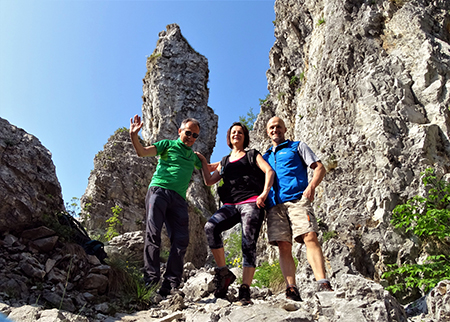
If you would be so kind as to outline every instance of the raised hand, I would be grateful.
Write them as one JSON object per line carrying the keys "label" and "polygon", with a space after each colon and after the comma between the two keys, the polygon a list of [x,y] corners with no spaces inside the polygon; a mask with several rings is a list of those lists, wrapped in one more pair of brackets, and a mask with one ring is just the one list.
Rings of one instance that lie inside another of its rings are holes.
{"label": "raised hand", "polygon": [[137,134],[143,126],[143,123],[140,116],[136,115],[132,118],[130,120],[130,130],[129,128],[130,135]]}

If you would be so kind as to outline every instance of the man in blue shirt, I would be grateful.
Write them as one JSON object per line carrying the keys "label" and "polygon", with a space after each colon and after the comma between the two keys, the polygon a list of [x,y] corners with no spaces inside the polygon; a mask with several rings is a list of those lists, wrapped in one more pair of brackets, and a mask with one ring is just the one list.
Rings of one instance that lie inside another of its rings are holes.
{"label": "man in blue shirt", "polygon": [[[324,166],[313,152],[305,143],[297,141],[290,141],[285,139],[286,127],[282,119],[278,117],[272,117],[267,124],[267,132],[272,142],[273,146],[265,153],[264,158],[272,167],[277,175],[266,202],[269,209],[267,214],[268,236],[270,244],[278,246],[280,267],[287,285],[286,297],[293,300],[302,301],[295,280],[295,263],[292,256],[292,239],[300,243],[305,243],[307,259],[310,264],[321,291],[333,291],[326,276],[323,253],[317,237],[318,227],[311,203],[314,199],[315,189],[323,179],[326,173]],[[312,181],[308,182],[308,167],[314,170]]]}

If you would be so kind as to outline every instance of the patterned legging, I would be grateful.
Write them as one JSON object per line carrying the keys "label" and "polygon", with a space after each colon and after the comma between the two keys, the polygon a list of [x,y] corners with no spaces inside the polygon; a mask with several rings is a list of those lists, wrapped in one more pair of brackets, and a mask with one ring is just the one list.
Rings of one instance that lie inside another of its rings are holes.
{"label": "patterned legging", "polygon": [[226,205],[220,208],[209,220],[204,227],[210,249],[216,249],[223,248],[223,242],[221,236],[222,232],[235,226],[236,224],[241,223],[242,229],[242,242],[243,264],[244,267],[256,267],[256,245],[264,217],[265,211],[257,207],[255,202],[238,205]]}

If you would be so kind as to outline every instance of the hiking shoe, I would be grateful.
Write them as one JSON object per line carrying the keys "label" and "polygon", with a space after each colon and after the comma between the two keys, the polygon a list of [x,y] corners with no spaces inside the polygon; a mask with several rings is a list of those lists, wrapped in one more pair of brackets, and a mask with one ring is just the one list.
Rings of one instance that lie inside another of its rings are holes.
{"label": "hiking shoe", "polygon": [[164,286],[161,286],[161,287],[158,292],[159,295],[160,293],[160,295],[165,297],[170,294],[171,290],[171,289]]}
{"label": "hiking shoe", "polygon": [[325,282],[319,284],[319,292],[326,291],[334,291],[331,286],[330,282],[329,281],[325,281]]}
{"label": "hiking shoe", "polygon": [[235,281],[236,277],[227,267],[222,267],[224,268],[215,268],[215,276],[213,280],[215,287],[214,296],[217,298],[225,298],[228,290],[229,285],[233,283]]}
{"label": "hiking shoe", "polygon": [[252,304],[250,297],[250,287],[246,284],[242,284],[239,289],[239,293],[238,297],[241,304],[241,305],[245,305]]}
{"label": "hiking shoe", "polygon": [[295,286],[291,286],[286,289],[286,298],[295,301],[302,301],[298,288]]}
{"label": "hiking shoe", "polygon": [[168,288],[163,286],[159,289],[158,294],[159,294],[164,297],[166,297],[170,295],[179,295],[184,298],[185,296],[185,294],[180,290],[176,288]]}
{"label": "hiking shoe", "polygon": [[161,287],[158,292],[161,296],[165,297],[169,295],[174,295],[178,294],[184,297],[184,293],[178,289],[179,285],[177,285],[174,283],[169,283],[165,281],[164,281],[161,286]]}

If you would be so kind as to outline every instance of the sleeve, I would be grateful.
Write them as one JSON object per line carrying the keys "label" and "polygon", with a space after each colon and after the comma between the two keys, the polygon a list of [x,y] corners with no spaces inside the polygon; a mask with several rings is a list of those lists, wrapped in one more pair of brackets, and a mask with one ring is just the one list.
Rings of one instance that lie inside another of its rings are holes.
{"label": "sleeve", "polygon": [[202,169],[202,163],[197,155],[195,155],[194,164],[195,168],[198,169]]}
{"label": "sleeve", "polygon": [[253,154],[252,152],[253,156],[253,163],[252,165],[256,168],[258,168],[257,161],[257,159],[258,155],[262,154],[258,151],[259,150],[253,149]]}
{"label": "sleeve", "polygon": [[319,161],[321,161],[320,160],[306,143],[302,142],[299,142],[298,148],[298,152],[308,167],[313,163]]}
{"label": "sleeve", "polygon": [[169,145],[169,140],[163,140],[153,143],[157,150],[157,155],[160,155],[166,150]]}

